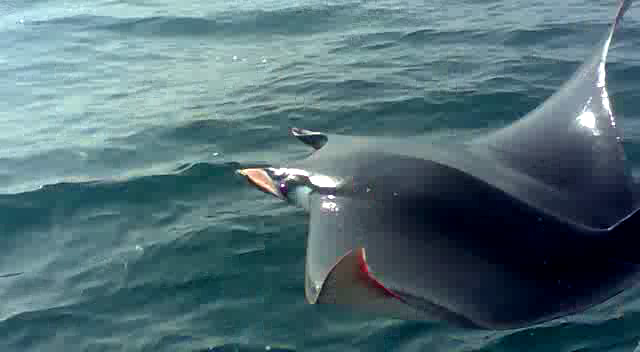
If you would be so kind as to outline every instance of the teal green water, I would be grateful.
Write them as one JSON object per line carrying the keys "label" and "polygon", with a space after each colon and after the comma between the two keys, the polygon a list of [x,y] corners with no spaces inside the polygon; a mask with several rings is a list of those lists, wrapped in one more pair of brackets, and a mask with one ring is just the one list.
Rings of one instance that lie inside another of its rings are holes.
{"label": "teal green water", "polygon": [[[89,3],[77,0],[8,0],[0,3],[0,179],[0,351],[606,351],[632,351],[640,340],[640,288],[631,290],[580,315],[524,330],[494,333],[464,331],[445,325],[374,318],[334,308],[309,306],[304,301],[303,274],[307,220],[303,213],[247,186],[233,171],[240,166],[286,161],[305,157],[309,149],[287,135],[290,126],[337,133],[402,137],[428,134],[444,139],[478,133],[511,122],[543,101],[568,77],[603,34],[616,5],[614,0],[590,1],[459,0],[441,1],[377,0],[222,1],[102,0]],[[633,170],[640,166],[640,8],[632,8],[612,49],[608,81]]]}

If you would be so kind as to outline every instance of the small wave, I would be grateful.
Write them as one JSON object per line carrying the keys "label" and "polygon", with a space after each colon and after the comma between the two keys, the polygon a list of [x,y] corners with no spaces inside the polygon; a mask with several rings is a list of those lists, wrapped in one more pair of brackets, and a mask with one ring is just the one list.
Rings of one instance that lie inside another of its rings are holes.
{"label": "small wave", "polygon": [[0,12],[3,16],[12,14],[31,7],[37,6],[38,4],[43,3],[50,0],[23,0],[21,1],[6,1],[0,2]]}
{"label": "small wave", "polygon": [[0,279],[9,278],[10,278],[22,275],[24,273],[22,272],[15,272],[17,273],[0,274]]}
{"label": "small wave", "polygon": [[196,351],[199,352],[293,352],[297,350],[287,347],[280,347],[268,345],[260,345],[238,344],[225,344],[219,346],[211,347],[204,349]]}
{"label": "small wave", "polygon": [[250,34],[257,35],[264,35],[281,34],[286,35],[307,34],[329,30],[336,24],[337,18],[350,6],[328,6],[294,7],[270,11],[263,10],[225,13],[206,18],[193,17],[164,16],[124,18],[105,16],[79,15],[33,22],[37,25],[46,26],[81,28],[87,30],[104,30],[138,35],[165,36],[204,36],[220,34],[227,36],[233,36]]}
{"label": "small wave", "polygon": [[0,195],[0,212],[4,215],[0,221],[0,232],[6,235],[40,227],[46,227],[72,217],[79,213],[89,213],[95,208],[103,209],[109,206],[117,206],[127,208],[149,205],[160,206],[169,202],[186,201],[202,199],[212,194],[221,194],[231,190],[230,185],[241,184],[241,180],[235,175],[236,164],[227,164],[196,163],[183,167],[178,173],[137,177],[120,180],[103,180],[80,182],[63,182],[44,186],[38,190],[8,195]]}
{"label": "small wave", "polygon": [[[216,119],[202,119],[188,122],[182,125],[173,127],[166,130],[162,136],[163,139],[174,140],[189,144],[193,143],[215,145],[216,150],[220,150],[224,153],[225,150],[233,150],[236,155],[248,151],[254,151],[257,145],[264,150],[269,150],[278,144],[282,143],[282,139],[273,139],[273,131],[274,127],[270,125],[258,124],[254,121],[233,121],[233,128],[229,128],[229,122],[223,121]],[[272,119],[268,116],[278,115],[280,117],[279,113],[272,113],[261,111],[259,113],[262,121],[277,121],[276,117]]]}
{"label": "small wave", "polygon": [[349,35],[342,39],[333,43],[334,48],[330,49],[330,53],[338,53],[358,49],[370,50],[372,51],[390,48],[395,46],[403,35],[403,32],[397,31],[386,31],[382,29],[379,31],[368,33],[361,33]]}
{"label": "small wave", "polygon": [[[339,120],[339,125],[348,126],[366,126],[369,133],[378,129],[385,133],[391,133],[396,128],[400,131],[405,124],[416,125],[416,121],[421,121],[422,129],[418,127],[420,133],[444,128],[451,129],[462,128],[466,129],[485,128],[489,122],[503,124],[507,121],[512,121],[526,113],[536,105],[537,101],[533,99],[523,91],[517,92],[503,92],[449,91],[451,92],[431,93],[424,97],[413,97],[409,96],[392,100],[381,100],[349,109],[342,109],[337,112],[326,112],[326,120],[332,119]],[[376,121],[378,126],[373,126],[371,121]]]}
{"label": "small wave", "polygon": [[[0,328],[6,336],[11,336],[3,341],[3,345],[11,348],[17,351],[46,349],[50,346],[51,342],[44,342],[45,338],[53,338],[57,333],[74,328],[89,334],[92,329],[104,326],[105,321],[96,316],[80,312],[69,312],[62,308],[53,308],[21,313],[0,322]],[[51,330],[51,325],[54,321],[57,328]],[[39,338],[34,338],[34,331],[38,331]]]}
{"label": "small wave", "polygon": [[589,28],[591,26],[583,25],[583,29],[579,29],[578,26],[573,27],[571,26],[564,25],[560,26],[551,26],[542,28],[522,29],[515,29],[503,34],[503,38],[502,42],[506,45],[515,46],[529,47],[533,45],[544,45],[548,47],[550,41],[566,43],[567,37],[577,37],[577,34],[584,32],[584,27],[585,28]]}
{"label": "small wave", "polygon": [[[493,351],[498,350],[513,351],[522,350],[522,346],[537,346],[542,341],[554,341],[554,351],[632,351],[637,345],[637,334],[632,329],[624,328],[626,326],[636,326],[640,321],[640,316],[636,313],[627,313],[619,317],[610,317],[587,323],[578,322],[575,316],[557,320],[532,328],[513,331],[494,339],[476,351]],[[560,333],[562,338],[558,339]]]}
{"label": "small wave", "polygon": [[480,30],[448,30],[450,31],[439,29],[427,28],[409,32],[400,38],[399,41],[405,43],[415,45],[431,45],[435,43],[449,43],[458,44],[474,40],[485,40],[493,36],[493,33],[478,31]]}

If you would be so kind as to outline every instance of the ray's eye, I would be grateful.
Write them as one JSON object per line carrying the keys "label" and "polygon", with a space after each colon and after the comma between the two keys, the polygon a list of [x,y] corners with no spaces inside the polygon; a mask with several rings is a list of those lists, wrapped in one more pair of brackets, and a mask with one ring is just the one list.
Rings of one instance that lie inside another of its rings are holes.
{"label": "ray's eye", "polygon": [[283,180],[284,181],[280,181],[279,186],[279,190],[281,194],[286,198],[289,190],[289,188],[286,182]]}

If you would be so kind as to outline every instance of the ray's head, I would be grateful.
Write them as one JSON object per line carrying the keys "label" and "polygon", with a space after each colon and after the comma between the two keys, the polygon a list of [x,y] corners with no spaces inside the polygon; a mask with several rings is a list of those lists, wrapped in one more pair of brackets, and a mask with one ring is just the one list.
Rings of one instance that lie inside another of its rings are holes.
{"label": "ray's head", "polygon": [[[307,210],[309,206],[309,194],[316,190],[329,190],[337,188],[341,181],[337,178],[315,173],[299,168],[275,167],[268,167],[266,168],[249,168],[237,170],[237,173],[243,176],[258,189],[266,193],[299,206]],[[322,148],[326,143],[328,138],[325,134],[292,127],[290,131],[292,135],[315,150]]]}
{"label": "ray's head", "polygon": [[292,168],[278,168],[271,167],[267,168],[251,168],[238,170],[237,173],[244,176],[248,181],[261,191],[287,201],[308,210],[309,206],[309,196],[314,190],[335,188],[339,183],[333,178],[321,175],[316,175],[304,170]]}

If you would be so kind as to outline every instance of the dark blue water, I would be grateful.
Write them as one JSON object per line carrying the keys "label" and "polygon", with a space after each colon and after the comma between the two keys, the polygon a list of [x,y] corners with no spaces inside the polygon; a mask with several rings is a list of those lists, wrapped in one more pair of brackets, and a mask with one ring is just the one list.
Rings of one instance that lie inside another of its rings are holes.
{"label": "dark blue water", "polygon": [[[303,274],[307,220],[303,213],[247,186],[234,172],[238,166],[286,161],[304,157],[309,150],[286,134],[290,125],[334,133],[395,136],[431,135],[442,140],[478,133],[510,123],[543,101],[569,76],[603,34],[615,9],[615,0],[530,1],[520,0],[375,0],[226,1],[108,0],[8,0],[0,3],[0,185],[0,351],[610,351],[632,351],[640,340],[640,288],[631,290],[583,314],[523,330],[496,333],[463,331],[447,325],[378,319],[330,307],[313,307],[304,302]],[[640,167],[640,8],[632,8],[612,49],[608,80],[632,169]]]}

